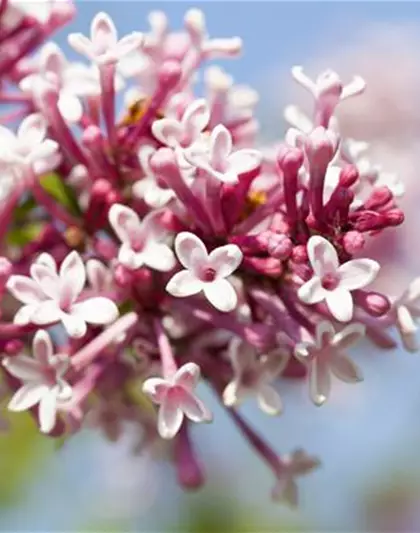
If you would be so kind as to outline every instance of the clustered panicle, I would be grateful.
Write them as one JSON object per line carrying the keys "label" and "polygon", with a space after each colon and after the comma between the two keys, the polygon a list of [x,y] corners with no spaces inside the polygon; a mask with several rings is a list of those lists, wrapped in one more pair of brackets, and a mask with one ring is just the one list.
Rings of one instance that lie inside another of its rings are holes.
{"label": "clustered panicle", "polygon": [[[45,1],[36,4],[7,0],[0,3],[0,100],[7,110],[0,116],[1,242],[0,268],[2,373],[11,411],[30,410],[45,435],[69,437],[87,425],[99,427],[109,439],[118,439],[126,420],[136,427],[143,446],[154,446],[158,438],[168,439],[181,486],[198,488],[206,479],[190,435],[191,422],[212,422],[212,414],[195,392],[201,377],[211,387],[242,435],[276,475],[273,498],[294,505],[298,502],[296,478],[313,470],[320,462],[302,450],[278,455],[236,410],[243,400],[253,396],[264,413],[278,416],[284,408],[278,392],[282,379],[297,378],[309,384],[310,397],[318,407],[330,397],[331,375],[347,383],[362,381],[361,372],[345,351],[363,336],[384,348],[397,346],[389,330],[396,326],[407,350],[416,350],[416,318],[420,315],[418,279],[397,299],[370,289],[381,265],[365,256],[367,241],[404,221],[395,199],[404,192],[400,181],[368,162],[366,143],[341,137],[335,111],[343,101],[364,91],[365,83],[359,76],[346,85],[334,71],[325,71],[312,81],[299,66],[291,74],[313,96],[314,110],[311,119],[294,106],[287,106],[284,116],[291,126],[283,140],[273,146],[259,146],[255,106],[259,98],[253,89],[235,85],[231,77],[216,65],[206,69],[204,95],[194,95],[196,73],[208,59],[235,57],[242,50],[240,38],[209,38],[203,13],[193,8],[185,14],[183,31],[172,32],[163,12],[149,14],[150,31],[119,37],[111,17],[101,12],[91,22],[90,35],[70,34],[68,42],[90,62],[69,62],[58,45],[45,41],[74,15],[71,2]],[[118,112],[119,93],[124,90],[124,113]]]}

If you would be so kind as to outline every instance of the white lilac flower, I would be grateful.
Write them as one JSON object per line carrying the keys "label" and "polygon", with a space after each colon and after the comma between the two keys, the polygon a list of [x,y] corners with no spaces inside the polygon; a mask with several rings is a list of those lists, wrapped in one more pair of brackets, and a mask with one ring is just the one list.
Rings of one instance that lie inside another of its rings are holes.
{"label": "white lilac flower", "polygon": [[60,402],[67,402],[72,397],[72,388],[63,378],[69,367],[70,359],[68,355],[54,353],[51,340],[47,332],[43,330],[38,330],[33,340],[32,348],[33,352],[33,357],[22,355],[7,357],[3,360],[3,364],[10,374],[22,381],[22,385],[16,392],[8,404],[8,410],[17,412],[24,411],[39,403],[38,411],[40,430],[45,433],[49,433],[54,427],[56,422],[56,414],[60,407]]}
{"label": "white lilac flower", "polygon": [[202,291],[210,303],[219,310],[226,312],[231,311],[236,307],[238,299],[237,294],[230,282],[226,278],[236,270],[242,261],[243,255],[239,247],[232,244],[219,247],[208,253],[204,244],[197,236],[188,232],[182,232],[175,238],[175,250],[179,260],[185,269],[175,274],[167,284],[166,289],[173,297],[185,297],[197,294]]}
{"label": "white lilac flower", "polygon": [[87,277],[88,281],[93,289],[99,293],[105,291],[112,289],[113,279],[113,274],[111,270],[100,261],[96,259],[89,259],[86,263],[86,269]]}
{"label": "white lilac flower", "polygon": [[70,337],[83,337],[87,329],[86,323],[94,325],[108,325],[118,317],[118,308],[112,301],[104,297],[97,297],[80,300],[79,298],[85,286],[86,278],[86,270],[80,255],[73,250],[63,261],[59,271],[53,257],[46,253],[41,254],[37,261],[32,264],[30,270],[31,277],[16,275],[12,275],[7,282],[7,288],[15,298],[24,304],[15,315],[14,320],[15,324],[23,325],[31,323],[39,325],[43,325],[61,322]]}
{"label": "white lilac flower", "polygon": [[362,338],[365,333],[365,326],[359,323],[349,324],[337,333],[331,323],[327,321],[323,321],[317,324],[314,341],[308,342],[302,342],[296,345],[295,352],[297,359],[307,366],[309,370],[310,396],[313,402],[320,407],[329,397],[331,386],[331,373],[340,380],[347,383],[355,383],[363,380],[361,372],[349,357],[345,354],[345,350]]}
{"label": "white lilac flower", "polygon": [[115,25],[110,16],[100,11],[93,19],[91,23],[90,34],[90,39],[81,33],[73,33],[68,36],[68,42],[75,50],[99,65],[104,64],[117,63],[120,59],[140,46],[143,40],[143,34],[134,32],[120,39],[119,40]]}
{"label": "white lilac flower", "polygon": [[248,344],[237,338],[233,338],[229,345],[228,355],[231,362],[234,374],[233,380],[225,387],[223,394],[223,401],[226,406],[231,407],[241,404],[247,397],[255,397],[261,410],[267,414],[272,415],[277,415],[281,413],[282,409],[282,403],[279,395],[272,383],[277,379],[288,363],[289,358],[289,354],[285,353],[274,353],[257,357],[255,350]]}
{"label": "white lilac flower", "polygon": [[26,170],[32,170],[37,173],[41,173],[51,169],[57,162],[59,145],[54,141],[47,138],[47,123],[41,114],[33,114],[26,117],[21,123],[16,134],[4,126],[0,126],[0,166],[1,170],[23,172]]}
{"label": "white lilac flower", "polygon": [[321,236],[312,236],[307,243],[307,250],[310,263],[314,273],[313,277],[299,288],[298,295],[301,301],[307,304],[314,304],[325,300],[328,307],[335,319],[341,322],[349,322],[353,315],[353,299],[350,291],[363,288],[372,282],[378,273],[380,266],[376,261],[369,259],[354,259],[340,265],[337,253],[333,245]]}
{"label": "white lilac flower", "polygon": [[119,251],[118,258],[119,262],[128,268],[134,270],[144,266],[160,271],[164,272],[172,270],[176,264],[175,257],[170,247],[164,242],[167,237],[166,232],[159,223],[159,212],[151,212],[141,221],[136,212],[126,206],[119,204],[114,204],[109,211],[109,221],[111,225],[122,244]]}
{"label": "white lilac flower", "polygon": [[417,351],[418,347],[418,343],[416,337],[418,327],[416,321],[420,316],[420,278],[415,278],[410,284],[400,297],[394,302],[394,307],[396,315],[396,324],[406,349],[410,351]]}
{"label": "white lilac flower", "polygon": [[175,372],[170,378],[166,379],[156,377],[147,379],[143,385],[143,391],[151,398],[153,402],[159,405],[158,422],[158,430],[161,437],[167,439],[172,439],[178,432],[185,416],[190,420],[194,422],[210,422],[213,416],[200,399],[193,393],[199,381],[200,377],[200,369],[198,365],[194,363],[186,363]]}
{"label": "white lilac flower", "polygon": [[262,160],[262,156],[259,151],[251,149],[244,149],[233,151],[233,143],[231,135],[225,126],[220,124],[213,129],[209,141],[204,144],[193,145],[184,152],[185,158],[191,165],[204,170],[210,175],[219,181],[226,183],[237,183],[241,175],[249,173],[257,169],[260,165]]}

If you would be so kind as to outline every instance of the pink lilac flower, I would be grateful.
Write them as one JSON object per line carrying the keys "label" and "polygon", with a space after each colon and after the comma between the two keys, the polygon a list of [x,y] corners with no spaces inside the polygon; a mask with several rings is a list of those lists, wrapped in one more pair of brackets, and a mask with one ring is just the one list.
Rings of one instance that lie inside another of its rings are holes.
{"label": "pink lilac flower", "polygon": [[43,330],[38,330],[34,337],[32,345],[33,357],[22,355],[3,358],[3,365],[9,373],[24,383],[16,392],[8,404],[8,410],[16,412],[25,411],[39,403],[38,413],[41,432],[48,433],[54,428],[56,421],[56,414],[60,407],[60,402],[68,401],[72,395],[72,387],[63,379],[70,365],[70,356],[63,354],[55,354],[49,334]]}
{"label": "pink lilac flower", "polygon": [[122,244],[119,250],[118,258],[119,262],[128,268],[134,270],[139,268],[145,265],[156,270],[164,272],[172,270],[175,266],[176,262],[174,254],[168,245],[163,242],[166,238],[166,233],[160,224],[156,213],[152,213],[147,216],[141,222],[138,216],[132,209],[120,204],[114,204],[109,211],[109,220],[111,225]]}
{"label": "pink lilac flower", "polygon": [[278,353],[267,354],[258,358],[254,349],[236,337],[230,342],[228,354],[231,362],[234,373],[234,378],[225,388],[223,394],[223,402],[228,407],[232,407],[238,405],[248,397],[253,396],[255,397],[261,410],[267,414],[272,415],[277,415],[281,413],[282,409],[282,402],[279,394],[273,385],[274,380],[276,380],[285,368],[289,360],[289,354],[286,352],[282,354]]}
{"label": "pink lilac flower", "polygon": [[371,283],[378,273],[380,266],[376,261],[369,259],[354,259],[340,265],[337,253],[333,245],[321,236],[312,236],[308,242],[307,249],[310,263],[314,273],[313,277],[299,288],[298,294],[301,301],[311,305],[325,300],[329,310],[336,320],[343,322],[349,322],[353,315],[353,301],[351,292],[364,287]]}
{"label": "pink lilac flower", "polygon": [[194,391],[200,379],[200,367],[194,363],[187,363],[176,371],[176,373],[168,379],[158,378],[150,378],[145,381],[143,385],[143,391],[151,398],[153,402],[159,405],[158,424],[158,430],[161,437],[167,439],[172,439],[179,431],[185,416],[190,420],[194,422],[212,422],[212,414],[201,401],[195,396]]}
{"label": "pink lilac flower", "polygon": [[86,280],[86,270],[80,255],[73,250],[63,261],[58,272],[56,263],[53,257],[46,253],[42,254],[30,269],[31,277],[16,275],[12,275],[7,282],[7,287],[14,297],[24,304],[15,315],[13,323],[22,325],[30,323],[41,325],[52,324],[58,322],[62,323],[67,333],[72,337],[83,337],[87,330],[87,323],[94,325],[108,325],[118,317],[117,305],[107,298],[97,297],[81,300],[80,296],[84,288]]}
{"label": "pink lilac flower", "polygon": [[295,346],[295,356],[302,362],[309,367],[310,396],[315,405],[321,406],[329,398],[331,386],[331,373],[340,380],[349,383],[355,383],[363,380],[361,372],[351,359],[343,352],[363,337],[365,333],[365,326],[359,323],[353,323],[346,326],[337,333],[331,323],[327,321],[323,321],[317,324],[314,341],[302,342]]}
{"label": "pink lilac flower", "polygon": [[209,255],[203,242],[194,234],[187,232],[182,232],[175,238],[175,249],[177,257],[185,269],[175,274],[167,284],[166,289],[172,296],[181,297],[186,297],[203,292],[208,301],[217,309],[224,312],[232,311],[236,307],[238,299],[234,288],[227,279],[239,266],[242,260],[243,256],[239,247],[235,245],[227,245],[216,248]]}

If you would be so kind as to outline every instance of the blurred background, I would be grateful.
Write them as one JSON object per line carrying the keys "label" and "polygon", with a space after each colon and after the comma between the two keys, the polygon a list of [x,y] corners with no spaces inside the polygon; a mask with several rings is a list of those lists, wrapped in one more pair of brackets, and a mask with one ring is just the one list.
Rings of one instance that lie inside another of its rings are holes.
{"label": "blurred background", "polygon": [[[299,482],[301,501],[298,512],[271,503],[272,474],[259,462],[206,389],[201,393],[215,411],[214,425],[195,428],[194,438],[206,467],[208,483],[198,494],[184,494],[177,488],[174,471],[164,462],[157,462],[153,457],[133,455],[133,441],[129,428],[119,444],[110,444],[95,432],[85,432],[63,445],[40,437],[32,420],[21,414],[9,418],[14,430],[0,437],[0,531],[157,531],[221,532],[266,531],[420,531],[420,378],[420,354],[409,354],[399,350],[381,351],[366,343],[353,355],[364,372],[365,382],[353,387],[335,383],[331,401],[320,410],[310,403],[304,383],[288,381],[280,384],[286,412],[278,419],[268,419],[251,405],[242,411],[279,451],[286,452],[300,446],[322,459],[323,467]],[[210,35],[217,37],[239,35],[244,41],[243,58],[223,64],[239,83],[249,84],[260,92],[259,116],[265,140],[277,140],[284,135],[283,107],[289,103],[306,104],[304,91],[294,83],[289,74],[291,66],[299,63],[313,76],[330,66],[346,79],[360,73],[369,84],[364,96],[345,103],[339,111],[343,133],[372,143],[373,159],[388,171],[398,173],[408,189],[403,203],[407,218],[382,281],[396,296],[413,276],[420,273],[420,256],[417,252],[419,215],[420,176],[416,175],[420,160],[420,3],[410,2],[207,2],[197,3],[171,2],[77,1],[78,17],[56,40],[65,48],[68,31],[88,32],[91,19],[99,9],[109,12],[121,33],[147,29],[146,15],[151,10],[164,9],[174,28],[180,28],[185,10],[198,6],[205,12]]]}

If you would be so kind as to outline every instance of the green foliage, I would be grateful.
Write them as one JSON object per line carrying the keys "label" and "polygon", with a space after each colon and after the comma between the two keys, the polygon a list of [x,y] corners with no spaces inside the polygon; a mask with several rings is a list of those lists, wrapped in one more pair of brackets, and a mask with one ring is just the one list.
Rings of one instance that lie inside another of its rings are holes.
{"label": "green foliage", "polygon": [[37,222],[32,222],[22,226],[18,226],[13,228],[8,232],[6,237],[6,241],[8,245],[20,248],[31,242],[38,237],[44,225],[43,223]]}
{"label": "green foliage", "polygon": [[68,185],[65,182],[57,173],[51,173],[41,177],[40,182],[45,191],[49,193],[52,197],[72,214],[78,216],[81,214],[80,208],[78,204],[76,196],[72,188]]}

